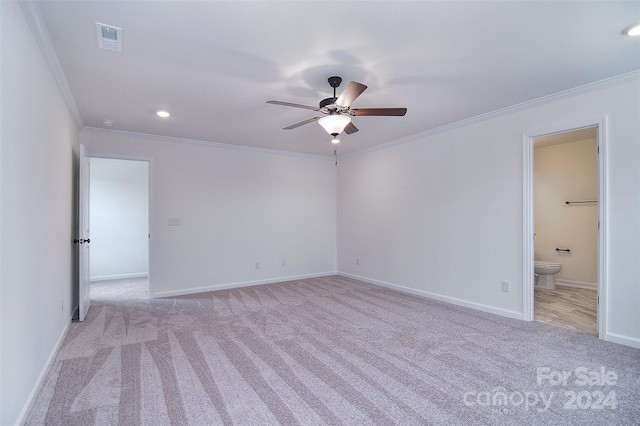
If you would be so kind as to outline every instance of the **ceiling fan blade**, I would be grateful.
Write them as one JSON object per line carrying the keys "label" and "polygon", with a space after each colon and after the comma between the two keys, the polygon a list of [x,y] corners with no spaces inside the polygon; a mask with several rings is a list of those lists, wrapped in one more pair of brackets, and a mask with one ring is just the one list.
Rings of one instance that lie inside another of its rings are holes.
{"label": "ceiling fan blade", "polygon": [[350,106],[353,101],[368,87],[358,82],[350,81],[342,93],[337,99],[335,103],[341,106],[346,107]]}
{"label": "ceiling fan blade", "polygon": [[403,116],[407,113],[407,108],[361,108],[357,109],[351,109],[351,115],[358,116]]}
{"label": "ceiling fan blade", "polygon": [[291,125],[283,128],[283,130],[290,130],[301,126],[318,120],[323,117],[314,117],[309,119],[308,119]]}
{"label": "ceiling fan blade", "polygon": [[357,132],[359,129],[352,123],[354,122],[350,122],[344,129],[344,132],[347,134],[351,134]]}
{"label": "ceiling fan blade", "polygon": [[310,106],[298,104],[286,102],[273,100],[270,100],[266,103],[272,104],[286,106],[300,108],[308,109],[310,110],[317,111],[320,109],[317,107]]}

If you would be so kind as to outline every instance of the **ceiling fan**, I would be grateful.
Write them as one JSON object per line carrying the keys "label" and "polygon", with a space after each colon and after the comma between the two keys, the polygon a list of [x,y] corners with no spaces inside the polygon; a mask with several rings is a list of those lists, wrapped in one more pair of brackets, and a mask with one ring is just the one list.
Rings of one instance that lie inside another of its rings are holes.
{"label": "ceiling fan", "polygon": [[266,102],[271,104],[308,109],[322,113],[325,116],[314,117],[291,125],[283,128],[285,130],[291,130],[306,124],[317,121],[333,137],[332,143],[339,143],[337,136],[343,131],[347,134],[357,133],[358,129],[351,121],[351,116],[403,116],[407,113],[407,108],[351,108],[352,103],[368,86],[354,81],[350,81],[340,96],[336,98],[336,88],[340,86],[342,78],[337,76],[333,76],[328,78],[329,85],[333,88],[333,97],[324,99],[320,102],[318,107],[304,105],[280,101],[272,100]]}

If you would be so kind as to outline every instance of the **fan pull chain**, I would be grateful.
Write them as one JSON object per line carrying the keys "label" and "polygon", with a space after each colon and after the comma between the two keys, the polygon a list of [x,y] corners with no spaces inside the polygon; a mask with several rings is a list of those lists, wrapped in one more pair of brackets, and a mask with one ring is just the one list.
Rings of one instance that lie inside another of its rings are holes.
{"label": "fan pull chain", "polygon": [[336,168],[338,165],[337,150],[337,148],[334,148],[335,165]]}

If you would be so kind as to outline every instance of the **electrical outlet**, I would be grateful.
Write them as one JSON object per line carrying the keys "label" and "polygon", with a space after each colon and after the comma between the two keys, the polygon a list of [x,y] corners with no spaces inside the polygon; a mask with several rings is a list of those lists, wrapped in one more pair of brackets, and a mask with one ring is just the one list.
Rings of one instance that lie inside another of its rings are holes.
{"label": "electrical outlet", "polygon": [[281,265],[282,267],[286,266],[286,261],[284,260],[281,261]]}
{"label": "electrical outlet", "polygon": [[255,268],[256,270],[260,269],[260,262],[255,262]]}
{"label": "electrical outlet", "polygon": [[502,283],[502,291],[505,292],[510,292],[510,281],[506,280],[503,280]]}

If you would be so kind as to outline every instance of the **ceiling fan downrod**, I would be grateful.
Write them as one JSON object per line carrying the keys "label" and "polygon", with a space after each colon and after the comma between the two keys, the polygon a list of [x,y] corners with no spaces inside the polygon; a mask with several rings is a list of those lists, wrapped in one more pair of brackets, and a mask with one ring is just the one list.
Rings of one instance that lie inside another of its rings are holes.
{"label": "ceiling fan downrod", "polygon": [[330,85],[333,89],[333,98],[336,98],[336,88],[339,87],[342,81],[342,78],[338,76],[333,76],[328,78],[328,81]]}

